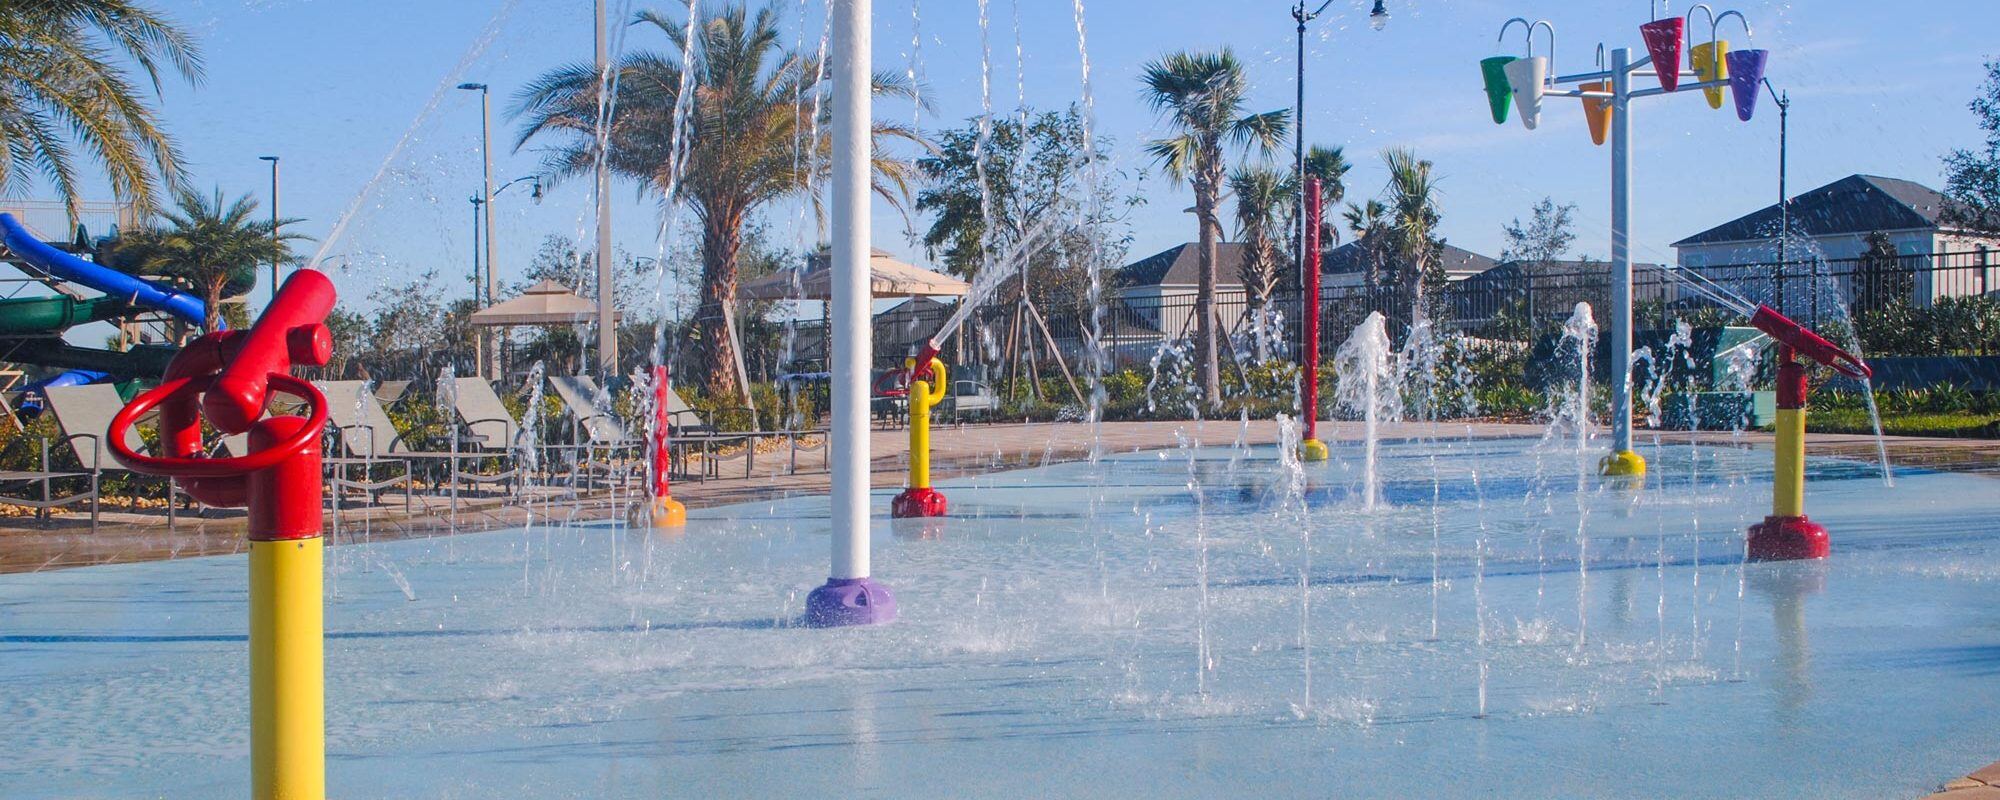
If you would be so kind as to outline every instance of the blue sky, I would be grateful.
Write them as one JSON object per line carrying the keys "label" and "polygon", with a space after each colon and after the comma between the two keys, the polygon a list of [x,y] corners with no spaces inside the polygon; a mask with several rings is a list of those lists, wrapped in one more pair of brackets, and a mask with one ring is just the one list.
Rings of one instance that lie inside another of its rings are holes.
{"label": "blue sky", "polygon": [[[590,1],[160,0],[161,8],[195,30],[207,52],[208,78],[200,87],[168,86],[162,100],[169,127],[178,135],[199,186],[264,196],[269,173],[258,155],[283,156],[285,212],[321,241],[350,205],[359,210],[329,250],[341,290],[352,300],[430,268],[449,278],[445,291],[462,293],[472,247],[469,197],[479,189],[477,95],[448,88],[464,80],[490,83],[496,91],[496,175],[503,180],[537,171],[535,154],[513,152],[507,99],[517,87],[551,65],[590,57]],[[1309,34],[1308,140],[1344,146],[1357,167],[1349,178],[1349,198],[1376,194],[1383,183],[1379,149],[1413,145],[1442,175],[1443,233],[1456,245],[1497,255],[1503,225],[1544,196],[1578,204],[1579,253],[1607,254],[1609,149],[1591,146],[1575,101],[1550,100],[1539,131],[1487,118],[1476,60],[1520,51],[1519,29],[1498,45],[1494,35],[1507,17],[1551,18],[1557,28],[1556,69],[1569,73],[1590,66],[1597,42],[1640,49],[1636,28],[1646,13],[1642,2],[1389,0],[1393,20],[1381,33],[1365,26],[1366,0],[1337,0]],[[1793,96],[1791,184],[1797,192],[1859,171],[1939,185],[1943,152],[1979,141],[1966,106],[1998,45],[1979,34],[2000,23],[2000,8],[1985,0],[1938,0],[1913,6],[1860,0],[1751,1],[1739,6],[1755,28],[1754,45],[1773,50],[1770,78]],[[1116,138],[1118,165],[1135,176],[1149,170],[1138,147],[1164,130],[1139,98],[1136,76],[1144,62],[1172,49],[1232,46],[1250,68],[1257,110],[1291,106],[1294,32],[1284,0],[1214,3],[1084,0],[1099,131]],[[1635,241],[1640,259],[1666,259],[1672,241],[1776,199],[1777,115],[1768,105],[1747,125],[1687,93],[1644,101],[1635,114]],[[935,106],[925,126],[959,122],[980,112],[980,31],[975,0],[876,0],[875,58],[878,69],[905,70],[919,29],[922,76]],[[1059,0],[992,0],[990,9],[995,104],[1012,107],[1020,85],[1033,106],[1056,107],[1081,99],[1077,39],[1070,3]],[[582,182],[554,187],[538,207],[518,188],[497,204],[501,277],[516,276],[544,234],[589,235],[588,190]],[[1152,173],[1139,185],[1150,201],[1133,219],[1135,258],[1193,237],[1188,193]],[[657,207],[621,183],[615,219],[621,247],[644,256],[661,252]],[[875,244],[924,263],[898,215],[878,207]],[[766,222],[780,244],[811,244],[817,234],[788,206],[773,210]],[[806,46],[817,46],[821,0],[807,0]],[[664,47],[662,36],[636,29],[627,47]],[[1016,71],[1013,2],[1019,2],[1021,64]],[[881,103],[877,114],[907,116],[907,104]],[[795,31],[801,4],[779,0]],[[1724,35],[1741,49],[1742,33],[1732,27]]]}

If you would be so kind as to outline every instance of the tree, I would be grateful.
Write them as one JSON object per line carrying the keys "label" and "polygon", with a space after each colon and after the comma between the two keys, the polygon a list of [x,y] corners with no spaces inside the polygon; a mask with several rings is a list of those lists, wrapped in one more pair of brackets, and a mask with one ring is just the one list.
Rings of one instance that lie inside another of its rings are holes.
{"label": "tree", "polygon": [[170,69],[192,84],[199,82],[203,70],[200,50],[183,30],[141,4],[124,0],[0,0],[0,194],[21,194],[38,177],[60,195],[73,219],[79,205],[79,149],[98,163],[114,195],[149,213],[158,207],[160,183],[175,187],[181,179],[180,155],[172,139],[160,127],[131,72],[112,61],[117,55],[130,62],[157,93],[163,69]]}
{"label": "tree", "polygon": [[1562,259],[1568,252],[1575,239],[1573,216],[1576,207],[1575,203],[1557,204],[1551,198],[1545,197],[1532,207],[1529,221],[1525,224],[1518,217],[1503,227],[1504,243],[1501,262],[1535,266],[1542,266]]}
{"label": "tree", "polygon": [[1986,233],[2000,233],[2000,59],[1985,63],[1986,77],[1977,96],[1969,105],[1986,137],[1983,148],[1978,150],[1955,149],[1945,157],[1946,179],[1944,194],[1950,202],[1942,212],[1943,221],[1971,230]]}
{"label": "tree", "polygon": [[1244,165],[1230,174],[1228,187],[1234,193],[1238,236],[1245,246],[1246,254],[1239,268],[1239,277],[1246,290],[1252,310],[1263,308],[1278,285],[1285,261],[1280,246],[1283,237],[1279,226],[1294,213],[1296,184],[1288,177],[1268,168]]}
{"label": "tree", "polygon": [[1392,238],[1387,232],[1390,226],[1388,220],[1388,208],[1379,200],[1369,199],[1359,203],[1349,203],[1342,216],[1354,238],[1364,264],[1364,285],[1371,295],[1383,286],[1382,273],[1388,259],[1388,247]]}
{"label": "tree", "polygon": [[1411,323],[1426,312],[1421,306],[1427,296],[1427,291],[1442,285],[1444,276],[1438,256],[1443,243],[1434,234],[1441,217],[1436,207],[1437,193],[1432,161],[1418,159],[1411,149],[1391,148],[1382,155],[1390,177],[1385,204],[1389,212],[1390,247],[1396,258],[1397,271],[1396,280],[1401,309],[1407,309],[1410,316],[1404,322]]}
{"label": "tree", "polygon": [[1173,182],[1190,184],[1195,197],[1194,211],[1199,229],[1198,261],[1200,269],[1195,306],[1197,347],[1204,401],[1214,408],[1220,404],[1221,394],[1214,305],[1220,228],[1217,212],[1225,176],[1225,148],[1250,149],[1266,154],[1278,147],[1288,128],[1286,108],[1254,114],[1243,111],[1248,87],[1243,67],[1229,48],[1213,53],[1177,51],[1144,66],[1141,77],[1145,99],[1178,135],[1150,142],[1146,149]]}
{"label": "tree", "polygon": [[[745,400],[730,331],[744,226],[766,204],[804,193],[830,174],[831,104],[818,57],[783,48],[777,10],[768,6],[751,15],[742,4],[732,4],[695,25],[693,42],[686,41],[686,26],[652,10],[637,13],[635,23],[663,34],[675,47],[666,53],[632,49],[618,59],[608,140],[608,164],[615,173],[638,180],[668,202],[687,206],[700,223],[702,275],[696,330],[701,377],[710,395]],[[525,120],[516,148],[541,138],[557,141],[545,158],[553,179],[591,173],[597,160],[600,78],[591,63],[561,66],[537,78],[518,94],[512,114]],[[900,208],[914,173],[913,165],[888,153],[888,140],[922,143],[921,137],[905,126],[877,119],[873,124],[874,152],[872,167],[876,192]],[[895,74],[877,73],[871,87],[875,94],[915,98],[914,87]],[[683,71],[692,92],[682,101]],[[686,148],[677,158],[676,143]]]}
{"label": "tree", "polygon": [[256,214],[257,204],[248,194],[225,205],[219,189],[212,197],[185,190],[176,192],[176,209],[161,214],[164,223],[123,236],[111,249],[112,266],[132,272],[159,275],[188,282],[202,294],[206,307],[205,332],[215,331],[222,316],[221,300],[246,294],[256,285],[257,269],[266,263],[290,264],[298,261],[288,243],[309,238],[302,234],[282,231],[283,226],[297,224],[299,219],[274,219]]}
{"label": "tree", "polygon": [[[1345,159],[1343,147],[1337,146],[1329,147],[1314,145],[1307,150],[1305,161],[1305,176],[1320,179],[1323,206],[1328,209],[1337,208],[1345,199],[1344,179],[1353,166]],[[1322,216],[1321,245],[1328,250],[1337,247],[1342,239],[1339,227],[1330,213]],[[1298,230],[1295,219],[1291,230]]]}
{"label": "tree", "polygon": [[1914,270],[1905,266],[1889,236],[1882,231],[1873,231],[1864,236],[1864,251],[1857,266],[1854,312],[1879,311],[1895,304],[1908,304],[1913,300],[1916,290]]}
{"label": "tree", "polygon": [[[1116,200],[1112,173],[1089,169],[1083,117],[1075,105],[1060,111],[1023,110],[1019,116],[990,118],[982,147],[979,118],[970,119],[963,127],[937,133],[936,151],[915,161],[925,186],[917,195],[916,210],[934,215],[922,239],[928,256],[939,260],[946,271],[971,280],[988,260],[1013,252],[1028,233],[1052,224],[1060,227],[1046,255],[1025,263],[1042,273],[1005,284],[991,302],[1001,303],[1016,295],[1018,285],[1027,286],[1036,305],[1045,309],[1071,311],[1088,302],[1086,287],[1093,261],[1122,259],[1122,242],[1113,238],[1111,254],[1091,250],[1090,238],[1119,223],[1130,203]],[[1110,152],[1116,144],[1110,137],[1098,136],[1095,151]],[[987,229],[989,213],[994,228]]]}

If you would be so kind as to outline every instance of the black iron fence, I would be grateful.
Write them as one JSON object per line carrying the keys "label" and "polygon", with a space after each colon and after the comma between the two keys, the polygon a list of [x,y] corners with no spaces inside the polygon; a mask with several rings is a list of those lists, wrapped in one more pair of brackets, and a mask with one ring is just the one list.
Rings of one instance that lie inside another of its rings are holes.
{"label": "black iron fence", "polygon": [[[1188,346],[1195,338],[1196,299],[1191,289],[1107,290],[1102,307],[1094,315],[1084,302],[1067,311],[1008,303],[978,308],[955,334],[946,354],[956,363],[1017,364],[1044,376],[1063,368],[1080,372],[1092,331],[1111,370],[1139,366]],[[2000,256],[1981,250],[1874,257],[1718,264],[1687,268],[1727,293],[1756,304],[1768,304],[1814,328],[1847,323],[1863,313],[1898,303],[1923,309],[1945,298],[1982,296],[2000,289]],[[1611,306],[1610,265],[1559,265],[1510,264],[1429,288],[1421,295],[1425,316],[1439,330],[1488,340],[1529,341],[1561,325],[1584,302],[1601,318]],[[1219,343],[1244,359],[1262,355],[1289,358],[1298,339],[1301,304],[1298,292],[1280,292],[1260,302],[1238,289],[1217,292],[1213,313],[1224,338]],[[1328,275],[1320,297],[1322,353],[1330,354],[1369,313],[1382,313],[1395,332],[1410,324],[1416,299],[1398,286],[1365,286],[1355,275]],[[1740,319],[1677,273],[1649,265],[1635,265],[1632,288],[1637,327],[1668,329],[1679,319],[1698,325],[1743,324]],[[893,367],[943,324],[954,309],[946,304],[879,314],[874,339],[878,367]],[[821,360],[822,335],[815,323],[802,323],[794,333],[799,361]]]}

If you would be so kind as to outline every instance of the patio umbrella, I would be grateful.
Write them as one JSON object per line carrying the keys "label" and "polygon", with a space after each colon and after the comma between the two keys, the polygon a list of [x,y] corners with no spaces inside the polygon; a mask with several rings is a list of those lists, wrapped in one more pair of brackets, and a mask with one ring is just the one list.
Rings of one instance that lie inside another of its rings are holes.
{"label": "patio umbrella", "polygon": [[[875,298],[934,296],[962,296],[968,293],[969,285],[960,279],[898,261],[885,251],[872,249],[869,265],[870,295]],[[815,255],[805,268],[784,270],[740,285],[736,293],[739,300],[830,300],[831,271],[827,257]]]}

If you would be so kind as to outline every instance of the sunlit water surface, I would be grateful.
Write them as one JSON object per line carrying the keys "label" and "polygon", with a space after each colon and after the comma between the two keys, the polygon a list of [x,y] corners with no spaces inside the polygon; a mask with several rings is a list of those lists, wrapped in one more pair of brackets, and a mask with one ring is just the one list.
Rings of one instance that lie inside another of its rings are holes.
{"label": "sunlit water surface", "polygon": [[[330,786],[341,797],[583,797],[776,796],[828,789],[858,796],[1908,797],[1996,757],[1990,733],[2000,715],[2000,614],[1992,479],[1907,470],[1889,490],[1868,463],[1814,460],[1808,507],[1835,535],[1835,557],[1821,564],[1740,564],[1741,531],[1769,506],[1769,451],[1675,447],[1649,449],[1653,478],[1643,491],[1605,488],[1570,444],[1490,441],[1393,445],[1381,451],[1382,509],[1361,511],[1356,447],[1305,469],[1301,492],[1269,450],[1173,450],[944,482],[956,518],[918,527],[892,527],[879,492],[874,570],[899,596],[901,621],[875,629],[811,630],[792,625],[828,562],[825,497],[698,510],[681,536],[566,525],[329,549],[327,671]],[[244,558],[232,555],[0,577],[0,797],[242,797],[247,778]]]}

